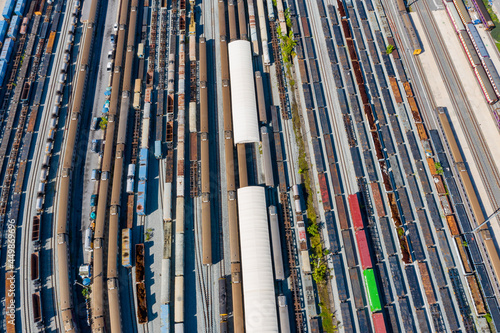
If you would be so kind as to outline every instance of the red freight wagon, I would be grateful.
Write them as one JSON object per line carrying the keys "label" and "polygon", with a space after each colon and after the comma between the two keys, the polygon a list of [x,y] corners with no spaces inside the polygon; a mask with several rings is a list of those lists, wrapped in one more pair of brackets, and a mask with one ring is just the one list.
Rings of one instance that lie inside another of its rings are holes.
{"label": "red freight wagon", "polygon": [[364,227],[360,209],[357,195],[355,194],[351,194],[348,198],[350,210],[351,215],[353,224],[354,230],[362,229]]}
{"label": "red freight wagon", "polygon": [[361,261],[361,265],[363,270],[370,268],[372,268],[372,263],[369,249],[365,230],[358,230],[355,235],[356,237],[359,252]]}
{"label": "red freight wagon", "polygon": [[385,333],[387,332],[385,324],[384,317],[382,312],[377,312],[379,313],[373,313],[372,316],[374,328],[375,333]]}
{"label": "red freight wagon", "polygon": [[318,173],[318,178],[321,194],[324,210],[327,211],[331,210],[331,206],[330,197],[329,195],[327,181],[324,173],[320,173],[319,175]]}

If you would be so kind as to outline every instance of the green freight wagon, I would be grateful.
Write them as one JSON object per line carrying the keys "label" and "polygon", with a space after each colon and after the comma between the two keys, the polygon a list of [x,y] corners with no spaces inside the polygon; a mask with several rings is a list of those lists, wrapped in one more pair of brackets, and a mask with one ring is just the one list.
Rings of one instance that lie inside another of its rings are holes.
{"label": "green freight wagon", "polygon": [[363,271],[365,287],[367,291],[370,308],[372,313],[382,310],[376,281],[373,269],[367,269]]}

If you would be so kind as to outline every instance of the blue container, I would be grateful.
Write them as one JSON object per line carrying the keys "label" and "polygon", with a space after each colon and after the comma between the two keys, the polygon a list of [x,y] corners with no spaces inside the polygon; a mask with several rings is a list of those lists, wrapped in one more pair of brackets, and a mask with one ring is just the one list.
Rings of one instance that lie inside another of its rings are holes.
{"label": "blue container", "polygon": [[18,16],[14,16],[11,21],[7,33],[7,37],[12,38],[14,41],[16,38],[17,34],[18,34],[21,23],[21,18]]}
{"label": "blue container", "polygon": [[4,20],[0,20],[0,46],[3,45],[4,40],[9,26],[9,24],[8,22]]}
{"label": "blue container", "polygon": [[137,199],[136,209],[137,215],[142,216],[144,216],[146,211],[145,207],[146,203],[146,192],[147,188],[145,180],[139,180],[138,184]]}
{"label": "blue container", "polygon": [[2,14],[3,18],[9,21],[12,16],[12,13],[14,9],[16,1],[17,0],[6,0]]}
{"label": "blue container", "polygon": [[0,61],[0,86],[2,86],[6,73],[8,66],[7,62],[3,61]]}
{"label": "blue container", "polygon": [[163,304],[160,306],[161,312],[161,321],[160,325],[161,333],[170,333],[170,305],[168,304]]}
{"label": "blue container", "polygon": [[154,152],[155,158],[160,159],[162,158],[162,147],[160,139],[155,141]]}
{"label": "blue container", "polygon": [[2,48],[2,51],[0,55],[0,60],[2,60],[6,62],[9,62],[13,51],[14,46],[14,42],[11,38],[7,38]]}
{"label": "blue container", "polygon": [[26,0],[18,0],[15,6],[14,13],[19,16],[22,17],[24,14],[24,12],[26,4]]}
{"label": "blue container", "polygon": [[139,159],[139,179],[142,180],[147,180],[148,159],[148,149],[144,148],[140,148]]}

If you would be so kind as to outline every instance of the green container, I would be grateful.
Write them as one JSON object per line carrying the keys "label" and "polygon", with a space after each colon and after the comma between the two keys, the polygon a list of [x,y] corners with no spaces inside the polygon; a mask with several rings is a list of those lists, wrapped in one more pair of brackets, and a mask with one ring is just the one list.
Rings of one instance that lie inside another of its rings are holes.
{"label": "green container", "polygon": [[365,288],[367,291],[369,304],[370,306],[371,312],[376,312],[382,310],[381,305],[379,294],[373,269],[367,269],[363,271]]}

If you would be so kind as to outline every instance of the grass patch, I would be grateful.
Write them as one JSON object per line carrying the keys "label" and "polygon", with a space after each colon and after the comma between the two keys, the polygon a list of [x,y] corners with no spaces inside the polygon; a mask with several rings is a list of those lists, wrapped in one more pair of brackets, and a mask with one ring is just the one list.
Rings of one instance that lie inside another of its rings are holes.
{"label": "grass patch", "polygon": [[[332,312],[329,305],[330,301],[327,282],[329,278],[329,269],[326,262],[326,256],[329,251],[323,248],[318,222],[313,200],[311,184],[310,168],[306,156],[304,143],[301,130],[301,122],[297,105],[294,99],[292,102],[292,117],[293,127],[297,145],[299,149],[299,157],[298,159],[299,169],[304,187],[304,195],[306,199],[308,226],[307,231],[309,236],[311,247],[311,267],[313,271],[313,278],[318,288],[319,304],[321,311],[320,315],[324,332],[338,332],[337,321]],[[292,84],[290,69],[287,63],[287,77]]]}

